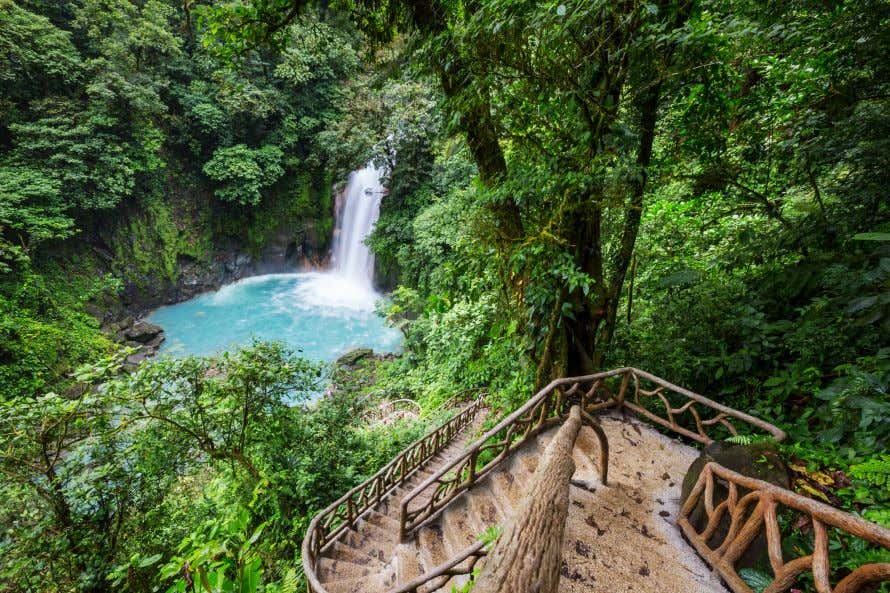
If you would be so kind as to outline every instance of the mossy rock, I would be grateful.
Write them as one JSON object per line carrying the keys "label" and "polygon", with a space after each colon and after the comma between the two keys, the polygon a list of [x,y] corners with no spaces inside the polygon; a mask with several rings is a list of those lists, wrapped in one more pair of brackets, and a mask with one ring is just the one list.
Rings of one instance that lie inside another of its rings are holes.
{"label": "mossy rock", "polygon": [[[684,504],[697,481],[706,463],[715,462],[737,473],[785,488],[790,488],[791,482],[790,473],[773,443],[764,442],[745,445],[717,441],[706,446],[700,455],[690,466],[684,478],[681,493],[681,506]],[[751,544],[737,564],[738,568],[758,566],[768,562],[767,545],[765,534],[761,533]],[[703,497],[689,516],[690,522],[697,531],[701,532],[707,523]],[[729,529],[730,519],[728,514],[724,514],[717,529],[708,544],[713,548],[719,546],[723,541]],[[728,496],[728,489],[715,479],[714,490],[714,506],[718,504]],[[739,499],[749,492],[745,489],[739,488]]]}
{"label": "mossy rock", "polygon": [[335,361],[334,366],[337,367],[354,367],[362,360],[373,357],[374,353],[372,349],[366,348],[355,348],[342,355]]}

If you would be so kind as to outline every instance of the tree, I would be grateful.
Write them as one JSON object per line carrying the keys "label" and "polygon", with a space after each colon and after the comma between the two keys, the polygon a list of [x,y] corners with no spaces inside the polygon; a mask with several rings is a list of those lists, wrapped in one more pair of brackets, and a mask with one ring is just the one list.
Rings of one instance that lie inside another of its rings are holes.
{"label": "tree", "polygon": [[262,197],[262,189],[272,185],[283,175],[284,171],[280,165],[283,154],[279,148],[272,145],[253,150],[242,143],[228,148],[217,149],[212,158],[204,165],[204,172],[213,180],[220,184],[215,191],[215,195],[222,200],[247,206],[258,204]]}
{"label": "tree", "polygon": [[188,446],[214,460],[227,462],[247,473],[251,480],[259,481],[261,473],[257,447],[268,441],[267,434],[277,429],[289,412],[289,405],[301,403],[318,387],[319,367],[295,355],[279,343],[255,343],[249,347],[230,353],[225,353],[218,359],[194,357],[162,360],[154,364],[145,365],[131,377],[108,388],[112,398],[120,399],[131,411],[130,421],[144,419],[161,424],[184,440]]}

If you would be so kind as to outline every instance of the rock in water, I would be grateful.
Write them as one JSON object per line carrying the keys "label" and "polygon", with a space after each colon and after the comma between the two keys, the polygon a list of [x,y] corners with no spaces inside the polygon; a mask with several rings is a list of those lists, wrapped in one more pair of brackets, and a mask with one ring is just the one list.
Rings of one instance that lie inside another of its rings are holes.
{"label": "rock in water", "polygon": [[347,367],[345,368],[355,367],[358,362],[366,358],[369,358],[375,356],[373,350],[368,348],[355,348],[342,355],[335,361],[334,366],[337,367]]}
{"label": "rock in water", "polygon": [[[681,493],[681,506],[684,504],[700,475],[706,463],[713,461],[740,474],[767,482],[785,488],[790,488],[791,482],[789,470],[782,460],[774,445],[766,442],[743,445],[715,441],[704,448],[700,455],[690,466],[684,478]],[[751,567],[768,561],[767,546],[765,534],[761,533],[752,542],[737,564],[738,568]],[[698,532],[702,531],[707,523],[703,495],[688,519]],[[709,546],[716,547],[722,543],[730,527],[730,518],[728,513],[723,516],[717,529],[709,542]],[[728,497],[728,489],[715,479],[714,490],[714,507]],[[739,499],[749,492],[746,488],[739,488]]]}
{"label": "rock in water", "polygon": [[163,328],[157,325],[141,320],[135,322],[132,326],[124,330],[124,337],[128,340],[145,344],[153,341],[159,335],[163,332]]}

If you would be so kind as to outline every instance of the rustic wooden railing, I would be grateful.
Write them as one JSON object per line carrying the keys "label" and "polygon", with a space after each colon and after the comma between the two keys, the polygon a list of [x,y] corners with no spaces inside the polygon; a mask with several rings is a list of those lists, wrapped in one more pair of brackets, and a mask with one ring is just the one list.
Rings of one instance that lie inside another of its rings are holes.
{"label": "rustic wooden railing", "polygon": [[345,530],[355,526],[356,521],[392,491],[412,476],[414,472],[447,446],[464,428],[471,424],[482,404],[481,398],[467,406],[450,420],[421,438],[400,453],[389,463],[370,478],[347,493],[315,516],[308,527],[302,546],[302,563],[311,591],[324,591],[322,584],[317,579],[315,569],[317,558]]}
{"label": "rustic wooden railing", "polygon": [[[628,394],[626,383],[623,383],[620,392],[612,401],[646,419],[703,444],[709,444],[714,440],[709,433],[715,429],[724,429],[728,436],[739,434],[734,421],[740,421],[755,429],[765,432],[779,442],[788,437],[783,430],[763,420],[719,403],[639,369],[628,368],[622,370],[626,381],[633,382],[632,391]],[[706,417],[707,412],[714,415]]]}
{"label": "rustic wooden railing", "polygon": [[[833,586],[830,581],[831,573],[829,529],[834,528],[890,550],[890,530],[835,508],[763,481],[747,477],[713,462],[705,465],[678,518],[678,525],[699,554],[715,568],[736,593],[754,593],[736,570],[737,563],[757,536],[765,533],[769,560],[775,578],[763,593],[786,593],[803,573],[810,573],[817,593],[856,593],[875,583],[890,582],[890,563],[884,562],[865,564],[854,569]],[[813,553],[786,561],[783,556],[781,532],[778,520],[780,506],[810,517],[813,536]],[[691,524],[690,516],[703,498],[706,522],[700,532]],[[725,497],[720,502],[714,500],[718,482],[724,487]],[[728,529],[723,533],[718,529],[726,515],[729,519]]]}
{"label": "rustic wooden railing", "polygon": [[[561,422],[572,405],[580,404],[585,424],[595,430],[601,446],[600,468],[602,479],[606,483],[608,447],[604,434],[592,414],[610,408],[624,408],[691,439],[706,444],[712,441],[709,431],[720,429],[733,436],[738,432],[734,422],[742,422],[779,440],[786,438],[786,433],[773,425],[743,412],[733,409],[635,368],[620,368],[611,371],[580,377],[564,378],[553,381],[475,442],[459,457],[423,482],[402,500],[400,518],[400,536],[403,541],[419,527],[433,518],[452,500],[495,469],[504,459],[529,439]],[[411,504],[421,493],[433,489],[432,495],[421,505]],[[618,382],[617,389],[609,383]]]}
{"label": "rustic wooden railing", "polygon": [[421,589],[426,592],[435,591],[446,585],[453,577],[472,574],[479,561],[487,555],[486,543],[480,541],[468,547],[462,552],[453,558],[417,577],[411,581],[389,592],[390,593],[420,593]]}
{"label": "rustic wooden railing", "polygon": [[[529,493],[525,498],[521,508],[499,538],[490,554],[482,541],[478,542],[451,559],[388,593],[419,593],[423,591],[435,591],[446,585],[453,577],[471,574],[482,558],[491,555],[472,590],[487,593],[494,582],[508,591],[537,591],[547,593],[558,584],[562,535],[568,510],[569,481],[574,470],[572,450],[584,417],[577,404],[570,412],[568,420],[549,444],[535,473]],[[549,589],[535,588],[529,583],[521,584],[512,579],[501,580],[500,575],[513,564],[524,571],[517,578],[538,582],[546,572]],[[512,558],[518,547],[513,539],[524,539],[526,545],[520,546],[535,557]],[[546,514],[546,520],[540,520]]]}

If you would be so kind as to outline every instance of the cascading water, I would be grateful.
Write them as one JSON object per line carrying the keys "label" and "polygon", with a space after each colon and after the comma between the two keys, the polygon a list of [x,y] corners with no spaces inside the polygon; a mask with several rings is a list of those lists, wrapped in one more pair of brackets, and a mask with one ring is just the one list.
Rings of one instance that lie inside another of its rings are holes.
{"label": "cascading water", "polygon": [[312,278],[297,288],[297,296],[300,301],[319,306],[326,306],[365,311],[371,311],[379,297],[373,287],[374,256],[364,241],[372,231],[379,216],[380,203],[385,191],[380,180],[382,172],[369,163],[365,168],[352,172],[343,195],[344,201],[338,213],[331,267],[327,272],[311,274]]}
{"label": "cascading water", "polygon": [[332,263],[335,271],[357,284],[371,288],[373,284],[373,274],[374,258],[370,250],[364,243],[365,238],[372,232],[379,215],[380,203],[385,191],[381,183],[381,172],[370,163],[365,168],[352,173],[345,191],[341,217],[334,239],[334,246]]}
{"label": "cascading water", "polygon": [[383,320],[373,312],[380,295],[373,288],[373,255],[363,242],[373,229],[379,215],[381,200],[386,192],[381,183],[381,171],[370,165],[352,173],[341,199],[333,245],[331,266],[325,271],[263,275],[245,279],[182,303],[158,309],[149,316],[149,320],[165,328],[168,340],[162,350],[175,354],[209,354],[247,342],[252,338],[281,340],[301,350],[304,356],[317,360],[332,360],[350,348],[360,346],[382,351],[391,351],[397,348],[401,340],[400,332],[384,325]]}

